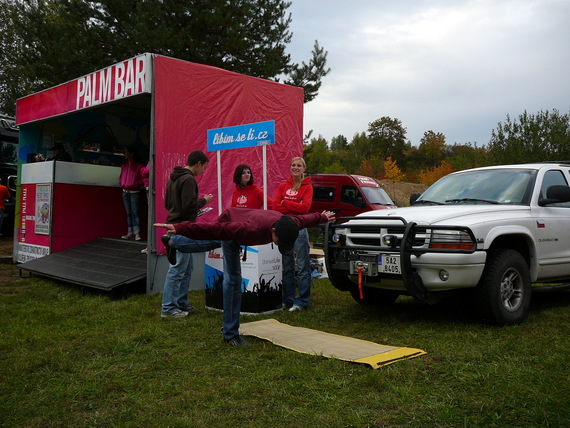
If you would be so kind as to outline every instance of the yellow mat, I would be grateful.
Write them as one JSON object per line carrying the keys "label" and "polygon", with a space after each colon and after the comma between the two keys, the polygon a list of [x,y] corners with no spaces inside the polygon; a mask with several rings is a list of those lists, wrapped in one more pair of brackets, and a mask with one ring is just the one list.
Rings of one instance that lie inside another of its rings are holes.
{"label": "yellow mat", "polygon": [[368,364],[375,369],[406,359],[417,357],[427,353],[419,349],[388,346],[353,338],[323,332],[301,327],[296,327],[280,323],[275,318],[241,324],[240,335],[253,336],[270,341],[275,344],[298,352],[343,360],[352,362]]}

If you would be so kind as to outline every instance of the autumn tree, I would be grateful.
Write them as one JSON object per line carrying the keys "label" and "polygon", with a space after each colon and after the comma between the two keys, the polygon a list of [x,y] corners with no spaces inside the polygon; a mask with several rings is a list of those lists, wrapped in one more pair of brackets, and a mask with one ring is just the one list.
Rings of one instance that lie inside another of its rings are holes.
{"label": "autumn tree", "polygon": [[390,180],[394,182],[398,182],[402,181],[405,176],[401,171],[397,164],[398,163],[389,156],[384,163],[384,178]]}
{"label": "autumn tree", "polygon": [[356,169],[355,173],[357,174],[379,179],[384,176],[384,163],[382,159],[377,156],[372,156],[367,159],[362,160],[360,166]]}
{"label": "autumn tree", "polygon": [[282,0],[202,0],[198,2],[173,0],[103,0],[99,1],[77,0],[0,0],[3,17],[0,22],[0,110],[13,115],[16,98],[56,85],[145,52],[155,53],[213,66],[240,73],[301,86],[305,89],[305,103],[317,97],[322,79],[331,70],[326,67],[327,53],[316,40],[310,58],[300,63],[293,63],[286,49],[293,35],[289,30],[292,19],[288,9],[292,3]]}
{"label": "autumn tree", "polygon": [[452,165],[443,160],[439,166],[429,168],[419,173],[418,176],[419,182],[423,184],[430,185],[432,184],[444,176],[454,171]]}

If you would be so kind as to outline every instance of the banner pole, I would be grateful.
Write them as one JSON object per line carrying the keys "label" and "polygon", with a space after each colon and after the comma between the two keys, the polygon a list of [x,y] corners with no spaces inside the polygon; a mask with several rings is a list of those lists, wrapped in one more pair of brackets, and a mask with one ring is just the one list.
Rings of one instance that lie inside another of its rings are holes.
{"label": "banner pole", "polygon": [[263,192],[264,196],[263,201],[264,199],[263,209],[267,211],[267,174],[266,165],[267,161],[266,156],[266,145],[263,145],[262,148],[263,159],[262,161],[263,165],[262,170],[263,168]]}
{"label": "banner pole", "polygon": [[219,150],[216,152],[217,156],[217,168],[218,196],[217,194],[218,200],[218,216],[221,215],[222,211],[222,196],[221,175],[221,153]]}

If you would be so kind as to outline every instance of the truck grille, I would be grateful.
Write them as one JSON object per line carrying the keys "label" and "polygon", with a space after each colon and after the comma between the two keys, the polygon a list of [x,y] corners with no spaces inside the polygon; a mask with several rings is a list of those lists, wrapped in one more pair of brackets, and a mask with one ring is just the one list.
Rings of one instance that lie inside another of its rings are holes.
{"label": "truck grille", "polygon": [[[353,245],[372,246],[382,246],[382,237],[385,235],[391,235],[396,236],[397,245],[395,247],[400,248],[402,239],[405,229],[405,227],[396,226],[388,227],[380,225],[355,225],[350,227],[349,233],[347,235]],[[413,247],[420,247],[426,244],[426,235],[417,235],[413,242]]]}

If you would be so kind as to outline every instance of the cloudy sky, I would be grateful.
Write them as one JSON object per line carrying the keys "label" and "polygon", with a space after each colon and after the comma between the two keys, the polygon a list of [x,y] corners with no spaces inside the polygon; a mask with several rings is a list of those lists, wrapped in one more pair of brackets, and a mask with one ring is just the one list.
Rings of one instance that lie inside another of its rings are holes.
{"label": "cloudy sky", "polygon": [[426,130],[444,133],[448,144],[476,143],[480,146],[485,145],[499,122],[505,122],[508,113],[514,119],[525,110],[534,114],[542,110],[558,109],[562,113],[570,112],[570,0],[292,0],[291,6],[293,39],[288,48],[294,62],[308,61],[315,39],[328,51],[328,65],[333,71],[325,78],[317,99],[305,105],[305,133],[312,129],[314,138],[320,134],[328,140],[341,134],[351,140],[354,134],[366,131],[369,123],[384,116],[400,119],[412,144],[417,145]]}

